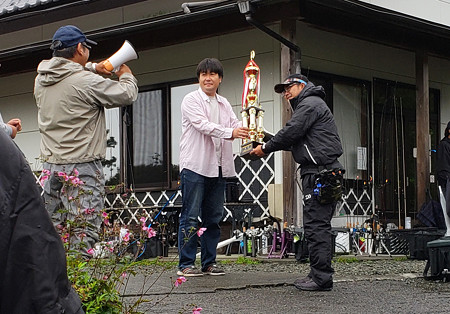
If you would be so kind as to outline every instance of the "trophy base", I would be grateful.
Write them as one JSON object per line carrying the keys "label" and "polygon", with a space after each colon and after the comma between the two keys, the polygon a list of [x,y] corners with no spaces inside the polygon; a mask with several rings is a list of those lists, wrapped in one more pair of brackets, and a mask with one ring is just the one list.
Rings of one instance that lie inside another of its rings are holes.
{"label": "trophy base", "polygon": [[241,151],[240,156],[245,159],[250,160],[257,160],[261,158],[256,155],[251,155],[250,152],[259,145],[261,145],[261,143],[255,141],[251,141],[241,145]]}

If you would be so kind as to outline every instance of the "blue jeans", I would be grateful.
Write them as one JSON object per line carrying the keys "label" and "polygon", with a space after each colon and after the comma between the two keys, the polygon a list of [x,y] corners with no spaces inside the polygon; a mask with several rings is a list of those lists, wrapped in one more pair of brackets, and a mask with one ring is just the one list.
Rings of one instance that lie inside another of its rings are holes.
{"label": "blue jeans", "polygon": [[[217,245],[220,239],[220,222],[223,216],[225,187],[225,181],[220,170],[219,177],[210,178],[198,174],[187,169],[183,169],[181,173],[182,205],[182,210],[180,215],[178,236],[179,266],[180,270],[195,264],[198,240],[197,231],[200,227],[208,228],[200,238],[201,244],[201,260],[202,270],[206,270],[207,267],[216,262],[216,253]],[[202,220],[200,224],[198,217]]]}

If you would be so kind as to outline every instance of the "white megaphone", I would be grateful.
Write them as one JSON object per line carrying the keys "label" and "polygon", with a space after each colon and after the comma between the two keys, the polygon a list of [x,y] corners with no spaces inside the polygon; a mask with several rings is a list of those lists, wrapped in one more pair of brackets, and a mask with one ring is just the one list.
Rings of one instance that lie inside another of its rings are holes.
{"label": "white megaphone", "polygon": [[138,55],[135,50],[134,48],[129,41],[125,40],[125,41],[121,48],[114,54],[106,60],[104,62],[105,68],[109,71],[117,71],[120,67],[123,64],[128,61],[138,59]]}

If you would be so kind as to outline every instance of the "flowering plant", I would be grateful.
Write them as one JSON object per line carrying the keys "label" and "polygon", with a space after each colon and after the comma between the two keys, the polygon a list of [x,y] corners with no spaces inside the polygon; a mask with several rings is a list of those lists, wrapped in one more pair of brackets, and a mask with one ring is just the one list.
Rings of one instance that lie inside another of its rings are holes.
{"label": "flowering plant", "polygon": [[[84,198],[89,196],[89,192],[85,191],[84,186],[85,182],[79,178],[79,171],[75,169],[69,173],[63,171],[52,173],[44,168],[39,182],[42,186],[53,177],[57,179],[61,186],[60,191],[66,205],[65,209],[61,210],[62,215],[66,214],[67,219],[56,227],[66,250],[68,277],[80,297],[86,313],[142,313],[137,310],[142,303],[150,301],[144,299],[144,292],[131,304],[127,304],[120,295],[125,292],[130,276],[136,276],[138,266],[137,261],[144,250],[147,240],[158,236],[158,231],[151,227],[146,216],[140,217],[138,231],[132,232],[128,226],[120,225],[116,222],[111,222],[107,211],[97,212],[95,208],[82,206]],[[87,237],[85,230],[89,229],[91,219],[96,216],[103,221],[99,242],[93,247],[87,248],[84,241]],[[207,228],[191,229],[185,238],[188,238],[196,234],[200,237]],[[187,280],[183,277],[178,277],[173,282],[172,290],[178,287]],[[202,309],[196,307],[192,313],[199,313]],[[159,226],[164,228],[163,223]],[[144,279],[144,284],[148,280]]]}

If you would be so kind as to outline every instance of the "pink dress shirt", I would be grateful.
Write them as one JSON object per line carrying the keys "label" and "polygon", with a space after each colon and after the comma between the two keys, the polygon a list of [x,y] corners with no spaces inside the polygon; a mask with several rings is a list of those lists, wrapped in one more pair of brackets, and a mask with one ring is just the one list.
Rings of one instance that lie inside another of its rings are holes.
{"label": "pink dress shirt", "polygon": [[236,175],[234,165],[232,147],[232,130],[241,126],[241,122],[237,118],[226,98],[216,94],[219,107],[219,114],[220,124],[211,122],[210,113],[210,98],[199,88],[198,90],[190,93],[185,96],[181,104],[182,122],[182,133],[180,143],[180,171],[183,169],[188,169],[198,174],[208,177],[218,177],[218,163],[215,148],[212,137],[221,138],[222,158],[221,162],[223,177],[232,177]]}

